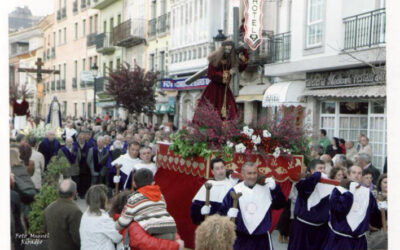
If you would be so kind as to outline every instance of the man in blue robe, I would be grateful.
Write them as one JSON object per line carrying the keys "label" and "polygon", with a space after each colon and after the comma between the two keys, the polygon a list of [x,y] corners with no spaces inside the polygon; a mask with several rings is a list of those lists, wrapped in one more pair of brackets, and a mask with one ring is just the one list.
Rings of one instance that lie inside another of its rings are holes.
{"label": "man in blue robe", "polygon": [[206,181],[212,185],[210,192],[210,205],[208,206],[205,205],[206,195],[206,190],[204,185],[201,187],[193,199],[190,211],[191,217],[194,224],[199,225],[205,219],[205,215],[211,215],[217,213],[221,205],[222,201],[227,193],[233,186],[237,184],[238,179],[228,178],[226,176],[226,170],[223,159],[218,158],[213,158],[210,163],[211,171],[215,179],[213,180]]}
{"label": "man in blue robe", "polygon": [[369,189],[360,185],[362,173],[362,167],[354,165],[349,170],[349,179],[351,182],[347,183],[346,188],[339,186],[333,189],[330,199],[330,209],[329,230],[327,239],[323,249],[328,250],[336,250],[349,249],[366,250],[367,248],[366,232],[369,230],[370,224],[377,228],[381,228],[381,215],[374,197]]}
{"label": "man in blue robe", "polygon": [[[271,177],[266,179],[263,185],[257,183],[257,166],[251,162],[246,162],[242,167],[241,172],[243,177],[243,181],[233,187],[226,195],[220,208],[219,213],[235,219],[237,237],[234,246],[235,250],[243,249],[262,250],[273,250],[272,241],[269,231],[272,225],[271,213],[271,209],[279,209],[284,207],[286,203],[285,198],[280,188]],[[240,192],[242,195],[238,200],[238,208],[233,208],[233,199],[230,193],[233,190],[236,194]]]}
{"label": "man in blue robe", "polygon": [[60,143],[55,139],[55,135],[54,131],[48,131],[46,135],[46,138],[39,144],[38,151],[44,155],[45,161],[45,170],[47,170],[47,165],[49,164],[50,160],[52,157],[57,155],[60,147]]}
{"label": "man in blue robe", "polygon": [[288,250],[295,250],[299,249],[310,250],[320,250],[324,243],[329,230],[328,226],[329,216],[329,197],[334,187],[333,185],[320,183],[321,176],[326,178],[325,171],[325,163],[317,158],[310,163],[309,170],[312,173],[307,178],[299,181],[295,187],[299,193],[295,205],[294,213],[295,219],[293,222],[292,229],[289,240]]}

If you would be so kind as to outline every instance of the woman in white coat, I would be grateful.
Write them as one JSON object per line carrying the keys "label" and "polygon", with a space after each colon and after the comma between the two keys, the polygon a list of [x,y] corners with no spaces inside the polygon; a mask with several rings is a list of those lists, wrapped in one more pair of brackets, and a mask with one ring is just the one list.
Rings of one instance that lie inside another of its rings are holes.
{"label": "woman in white coat", "polygon": [[105,207],[107,203],[107,186],[100,184],[102,185],[93,185],[88,191],[86,195],[86,202],[89,207],[83,214],[81,219],[80,228],[81,250],[116,250],[115,245],[122,241],[122,236],[114,227],[115,222],[113,220],[105,210]]}

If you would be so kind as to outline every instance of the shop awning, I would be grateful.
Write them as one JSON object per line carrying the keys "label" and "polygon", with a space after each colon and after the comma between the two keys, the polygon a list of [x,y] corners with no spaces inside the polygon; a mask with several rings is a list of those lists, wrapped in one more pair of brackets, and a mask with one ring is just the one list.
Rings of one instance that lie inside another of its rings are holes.
{"label": "shop awning", "polygon": [[374,86],[366,86],[354,87],[340,88],[318,89],[308,89],[304,91],[304,96],[327,97],[351,98],[358,97],[358,98],[367,97],[376,97],[374,98],[386,97],[386,85],[376,85]]}
{"label": "shop awning", "polygon": [[265,91],[270,85],[271,84],[263,84],[261,85],[249,85],[245,86],[241,89],[240,89],[238,97],[236,98],[236,102],[244,102],[261,101],[263,100],[263,96]]}
{"label": "shop awning", "polygon": [[305,81],[291,81],[289,82],[281,82],[273,84],[266,90],[263,99],[263,107],[285,106],[296,106],[300,105],[304,106],[306,104],[302,100],[303,93],[305,88]]}
{"label": "shop awning", "polygon": [[104,102],[96,102],[96,107],[104,108],[109,107],[113,107],[117,104],[116,103],[115,101],[106,101]]}

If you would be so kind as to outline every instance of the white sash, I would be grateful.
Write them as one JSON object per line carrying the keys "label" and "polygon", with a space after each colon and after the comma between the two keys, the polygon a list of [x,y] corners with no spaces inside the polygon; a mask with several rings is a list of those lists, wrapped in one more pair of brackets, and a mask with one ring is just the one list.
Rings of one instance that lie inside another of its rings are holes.
{"label": "white sash", "polygon": [[157,168],[155,164],[151,162],[152,163],[146,164],[142,162],[138,163],[137,163],[134,167],[136,171],[143,168],[146,168],[152,171],[153,175],[153,177],[154,177],[157,171]]}
{"label": "white sash", "polygon": [[242,217],[245,225],[251,235],[257,227],[258,227],[268,211],[272,203],[272,197],[269,189],[267,185],[263,186],[257,184],[251,189],[243,184],[245,182],[241,182],[234,187],[236,193],[240,192],[243,194],[239,199],[239,205],[241,212]]}
{"label": "white sash", "polygon": [[335,186],[331,185],[332,184],[317,183],[314,190],[307,200],[307,208],[309,212],[310,210],[310,209],[319,204],[322,199],[330,195],[332,191]]}
{"label": "white sash", "polygon": [[[226,179],[221,181],[211,180],[206,181],[211,184],[212,184],[212,188],[210,190],[210,201],[214,202],[221,203],[228,192],[236,183],[237,179],[236,182],[232,182],[231,180],[226,178]],[[194,202],[196,200],[201,201],[205,201],[206,197],[206,190],[204,185],[202,185],[202,186],[197,193],[193,199]]]}
{"label": "white sash", "polygon": [[[353,195],[353,203],[351,208],[349,212],[346,217],[346,219],[349,225],[353,232],[358,226],[359,226],[364,219],[366,215],[369,203],[370,194],[370,190],[368,188],[361,186],[360,188],[356,189],[355,188],[355,193]],[[359,185],[359,184],[355,182],[351,182],[350,186],[354,186]]]}

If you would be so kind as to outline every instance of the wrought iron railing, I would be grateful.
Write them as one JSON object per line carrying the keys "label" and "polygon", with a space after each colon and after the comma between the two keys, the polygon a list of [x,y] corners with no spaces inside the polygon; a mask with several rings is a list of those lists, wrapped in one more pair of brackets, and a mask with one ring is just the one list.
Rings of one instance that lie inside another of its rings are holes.
{"label": "wrought iron railing", "polygon": [[386,33],[386,12],[384,8],[348,17],[343,19],[345,27],[344,50],[366,48],[385,43]]}
{"label": "wrought iron railing", "polygon": [[159,16],[157,20],[157,32],[160,33],[167,32],[165,31],[169,30],[169,18],[170,14],[168,13],[165,14],[160,16]]}
{"label": "wrought iron railing", "polygon": [[290,59],[291,49],[291,36],[290,32],[285,32],[287,33],[282,33],[274,35],[271,39],[269,45],[270,63],[281,62],[285,61]]}
{"label": "wrought iron railing", "polygon": [[113,39],[114,44],[124,46],[125,42],[127,45],[132,44],[135,42],[130,40],[138,40],[139,42],[145,39],[145,20],[143,19],[130,19],[120,24],[113,29]]}
{"label": "wrought iron railing", "polygon": [[113,43],[111,34],[109,33],[111,32],[106,32],[108,33],[102,33],[97,35],[96,38],[96,49],[99,50],[99,49],[113,47]]}
{"label": "wrought iron railing", "polygon": [[92,33],[88,35],[87,38],[87,47],[89,47],[95,45],[96,45],[96,39],[97,33]]}

